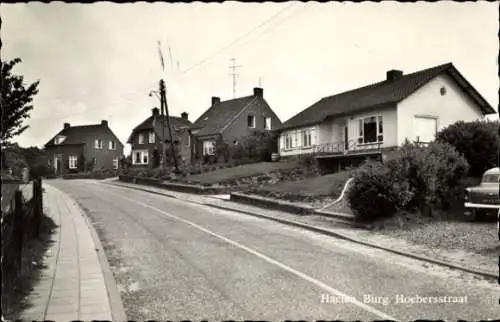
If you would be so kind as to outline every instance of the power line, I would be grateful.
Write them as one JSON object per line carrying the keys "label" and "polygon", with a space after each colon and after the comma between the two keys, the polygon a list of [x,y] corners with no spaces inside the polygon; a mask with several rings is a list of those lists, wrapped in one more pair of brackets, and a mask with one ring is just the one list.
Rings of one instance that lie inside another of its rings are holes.
{"label": "power line", "polygon": [[196,63],[182,72],[180,74],[184,74],[197,67],[203,64],[225,50],[231,47],[242,40],[246,37],[251,34],[256,30],[267,24],[286,11],[290,9],[293,5],[293,3],[281,10],[252,29],[232,42],[213,53],[211,55],[204,59]]}

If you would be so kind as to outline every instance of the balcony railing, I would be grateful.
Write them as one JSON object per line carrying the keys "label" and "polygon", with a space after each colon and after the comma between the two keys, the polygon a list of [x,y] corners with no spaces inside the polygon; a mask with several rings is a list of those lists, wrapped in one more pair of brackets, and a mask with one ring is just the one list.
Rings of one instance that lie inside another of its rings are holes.
{"label": "balcony railing", "polygon": [[342,141],[321,144],[313,146],[313,153],[318,154],[346,154],[354,152],[380,151],[381,145],[384,143],[380,142],[366,143],[360,144],[357,139],[353,139],[346,142]]}

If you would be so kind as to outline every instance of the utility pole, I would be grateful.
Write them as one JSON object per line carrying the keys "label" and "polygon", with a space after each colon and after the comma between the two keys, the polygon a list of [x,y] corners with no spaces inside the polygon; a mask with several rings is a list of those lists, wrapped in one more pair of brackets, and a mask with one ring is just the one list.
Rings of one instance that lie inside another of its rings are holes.
{"label": "utility pole", "polygon": [[241,65],[235,65],[235,58],[231,58],[230,61],[233,63],[229,67],[231,71],[230,75],[232,76],[233,86],[233,98],[236,98],[236,79],[239,74],[235,72],[237,68],[241,67]]}
{"label": "utility pole", "polygon": [[165,118],[166,118],[170,139],[171,150],[173,158],[176,173],[180,172],[179,171],[176,156],[174,142],[174,138],[172,132],[169,116],[168,107],[166,97],[166,92],[165,83],[162,78],[159,83],[160,91],[161,110],[162,130],[162,136],[163,140],[162,148],[163,164],[163,168],[167,167],[166,166],[166,156],[165,151],[166,153],[165,140]]}

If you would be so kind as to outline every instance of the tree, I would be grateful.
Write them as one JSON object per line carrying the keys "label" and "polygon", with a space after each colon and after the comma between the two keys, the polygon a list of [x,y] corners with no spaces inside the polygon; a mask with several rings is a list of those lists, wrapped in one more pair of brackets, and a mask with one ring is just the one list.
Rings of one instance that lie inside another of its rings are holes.
{"label": "tree", "polygon": [[498,166],[498,153],[500,146],[500,140],[498,134],[500,123],[497,121],[475,121],[469,122],[459,121],[441,130],[436,136],[436,141],[447,143],[455,147],[456,150],[465,157],[470,166],[469,175],[477,177],[481,176],[488,169]]}
{"label": "tree", "polygon": [[2,108],[1,123],[1,143],[2,147],[7,146],[12,138],[24,132],[29,127],[23,124],[24,119],[29,118],[29,114],[33,107],[32,102],[34,97],[38,92],[39,80],[25,87],[24,76],[13,74],[12,70],[15,65],[21,62],[21,58],[16,58],[10,61],[1,61],[1,104]]}

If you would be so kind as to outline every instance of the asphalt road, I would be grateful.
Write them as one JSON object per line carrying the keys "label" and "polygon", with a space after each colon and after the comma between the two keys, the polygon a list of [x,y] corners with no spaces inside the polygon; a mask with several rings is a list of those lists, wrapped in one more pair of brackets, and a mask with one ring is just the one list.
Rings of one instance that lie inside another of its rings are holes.
{"label": "asphalt road", "polygon": [[229,320],[359,320],[389,319],[406,320],[423,319],[466,320],[490,319],[500,317],[498,285],[449,270],[329,237],[246,215],[195,204],[180,200],[92,181],[69,180],[61,181],[56,180],[48,183],[73,196],[90,217],[103,244],[121,294],[128,320]]}

